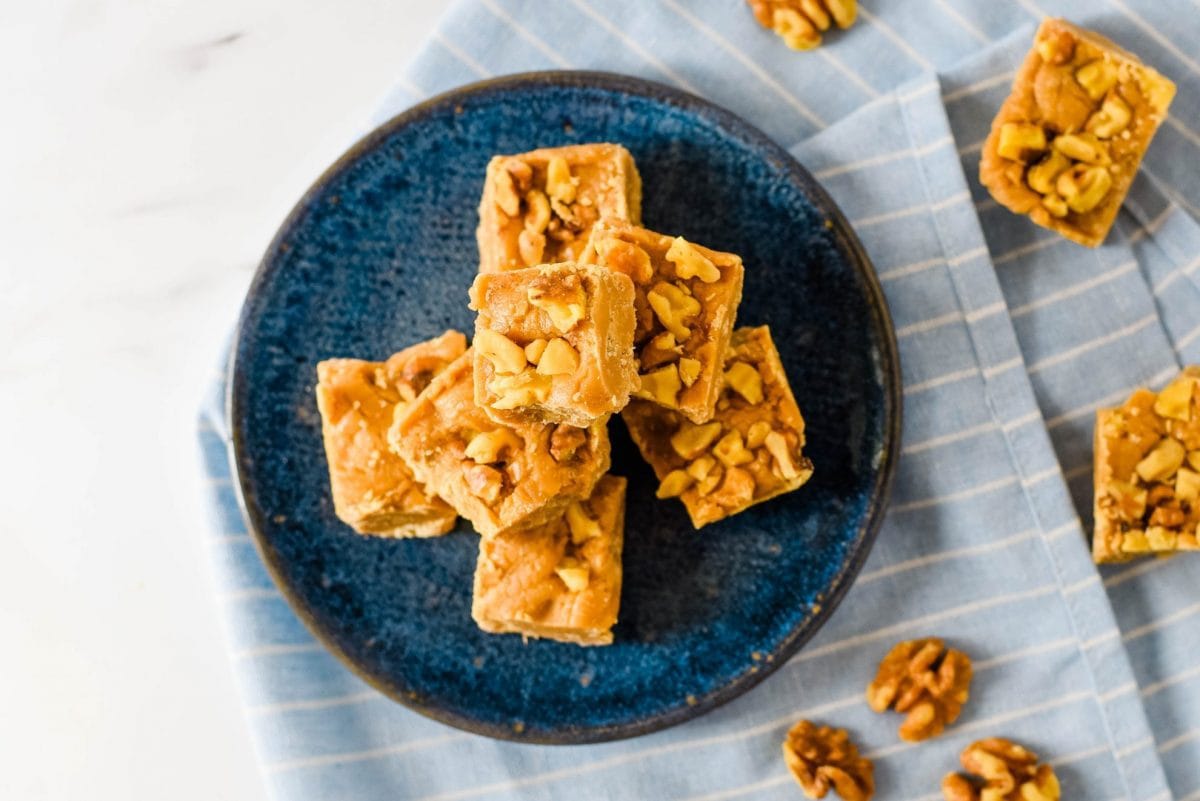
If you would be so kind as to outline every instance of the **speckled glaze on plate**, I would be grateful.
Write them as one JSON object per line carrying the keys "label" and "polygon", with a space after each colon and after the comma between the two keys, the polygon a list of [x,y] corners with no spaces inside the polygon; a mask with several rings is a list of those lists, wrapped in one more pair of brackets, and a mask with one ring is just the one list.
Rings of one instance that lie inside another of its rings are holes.
{"label": "speckled glaze on plate", "polygon": [[[296,613],[332,652],[377,690],[430,717],[484,735],[528,742],[577,743],[632,737],[693,718],[750,689],[801,647],[832,613],[866,557],[883,513],[897,456],[901,405],[898,355],[886,303],[863,249],[828,196],[788,154],[735,115],[688,94],[645,81],[603,73],[549,72],[506,77],[456,90],[409,109],[364,138],[325,173],[293,209],[264,256],[241,315],[230,384],[230,416],[241,500],[262,559]],[[629,477],[622,611],[612,647],[590,648],[481,633],[469,616],[478,538],[465,523],[442,539],[398,541],[357,536],[333,515],[313,389],[316,362],[335,355],[377,359],[450,327],[473,331],[466,291],[477,269],[476,210],[486,163],[495,154],[592,140],[622,143],[633,152],[645,182],[644,224],[744,256],[747,273],[739,325],[769,324],[807,423],[814,478],[803,488],[696,533],[679,503],[654,500],[654,475],[638,456],[617,416],[611,422],[614,473]]]}

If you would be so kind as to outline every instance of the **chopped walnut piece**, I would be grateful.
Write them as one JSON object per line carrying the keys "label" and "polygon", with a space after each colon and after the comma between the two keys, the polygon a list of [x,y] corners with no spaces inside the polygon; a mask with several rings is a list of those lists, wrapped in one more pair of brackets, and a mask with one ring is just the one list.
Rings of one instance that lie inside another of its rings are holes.
{"label": "chopped walnut piece", "polygon": [[698,425],[684,421],[680,427],[670,438],[671,447],[683,458],[689,460],[697,458],[714,442],[722,429],[720,422],[714,422]]}
{"label": "chopped walnut piece", "polygon": [[961,753],[960,760],[964,769],[973,779],[952,772],[943,779],[942,790],[945,801],[1059,801],[1061,794],[1059,783],[1049,764],[1039,764],[1036,755],[1021,746],[1001,738],[988,738],[971,744]]}
{"label": "chopped walnut piece", "polygon": [[498,428],[491,431],[481,433],[472,438],[465,447],[465,456],[481,464],[491,464],[502,460],[502,456],[505,450],[518,449],[522,448],[524,443],[512,430],[505,428]]}
{"label": "chopped walnut piece", "polygon": [[513,176],[509,170],[505,169],[498,172],[495,179],[494,187],[496,204],[505,215],[513,217],[519,213],[520,207],[520,200]]}
{"label": "chopped walnut piece", "polygon": [[761,376],[756,368],[744,362],[736,361],[727,368],[724,375],[726,385],[735,391],[751,404],[759,404],[763,398],[763,385]]}
{"label": "chopped walnut piece", "polygon": [[656,491],[656,498],[663,499],[677,497],[690,486],[694,483],[694,478],[682,469],[677,469],[665,475]]}
{"label": "chopped walnut piece", "polygon": [[701,305],[680,286],[660,281],[646,293],[647,300],[661,323],[677,340],[685,341],[691,337],[691,329],[684,324],[701,311]]}
{"label": "chopped walnut piece", "polygon": [[518,374],[523,370],[527,362],[525,354],[522,348],[502,334],[491,330],[484,329],[476,332],[474,346],[481,356],[489,360],[492,364],[496,373],[505,374]]}
{"label": "chopped walnut piece", "polygon": [[801,720],[789,730],[782,747],[785,763],[807,797],[813,799],[824,798],[831,788],[845,801],[868,801],[874,793],[874,775],[872,761],[861,756],[845,730],[816,725],[807,720]]}
{"label": "chopped walnut piece", "polygon": [[542,286],[530,286],[527,291],[527,298],[531,305],[546,312],[553,326],[561,333],[568,333],[584,318],[587,300],[582,281],[578,275],[567,274],[561,281],[562,285],[552,293]]}
{"label": "chopped walnut piece", "polygon": [[535,338],[526,345],[524,350],[526,358],[530,364],[537,365],[549,342],[544,338]]}
{"label": "chopped walnut piece", "polygon": [[550,454],[555,461],[561,462],[575,457],[579,449],[585,446],[587,442],[587,433],[585,429],[576,427],[565,423],[557,425],[551,434],[550,441]]}
{"label": "chopped walnut piece", "polygon": [[1197,386],[1200,382],[1200,378],[1186,373],[1178,377],[1160,392],[1154,404],[1154,412],[1162,417],[1186,421],[1191,418],[1191,402]]}
{"label": "chopped walnut piece", "polygon": [[727,467],[733,467],[749,463],[754,460],[753,453],[745,447],[743,438],[740,432],[734,429],[724,435],[713,448],[713,455]]}
{"label": "chopped walnut piece", "polygon": [[570,532],[572,544],[578,545],[592,538],[599,536],[602,532],[600,524],[586,513],[581,503],[575,502],[568,506],[565,514],[565,518]]}
{"label": "chopped walnut piece", "polygon": [[779,474],[783,479],[790,480],[797,478],[800,473],[790,453],[791,448],[784,435],[778,432],[772,431],[766,435],[763,441],[775,464]]}
{"label": "chopped walnut piece", "polygon": [[543,192],[535,189],[528,192],[525,197],[528,211],[524,219],[525,230],[533,233],[542,234],[546,229],[551,219],[551,210],[549,200]]}
{"label": "chopped walnut piece", "polygon": [[543,233],[524,229],[518,235],[518,251],[523,264],[529,266],[537,265],[542,262],[546,244],[546,238]]}
{"label": "chopped walnut piece", "polygon": [[496,397],[491,406],[493,410],[505,411],[533,405],[546,401],[552,388],[551,377],[532,371],[524,371],[514,375],[498,373],[485,383],[486,389]]}
{"label": "chopped walnut piece", "polygon": [[750,425],[747,431],[745,439],[746,446],[752,449],[757,448],[765,443],[768,435],[773,433],[769,423],[764,420],[758,420]]}
{"label": "chopped walnut piece", "polygon": [[721,506],[730,509],[742,509],[752,503],[756,487],[753,476],[745,470],[737,467],[730,467],[724,471],[724,479],[712,493],[712,500]]}
{"label": "chopped walnut piece", "polygon": [[829,30],[834,23],[841,29],[849,28],[854,22],[857,14],[857,0],[747,0],[756,20],[764,27],[776,32],[790,48],[801,50],[807,50],[817,47],[822,42],[822,32]]}
{"label": "chopped walnut piece", "polygon": [[716,265],[682,237],[675,237],[665,256],[666,260],[672,263],[675,267],[677,277],[684,279],[697,277],[705,283],[712,283],[720,280],[720,272]]}
{"label": "chopped walnut piece", "polygon": [[946,648],[941,639],[928,638],[897,643],[881,662],[875,679],[868,685],[866,693],[868,704],[875,712],[884,712],[890,707],[908,715],[898,731],[902,740],[919,741],[935,737],[959,717],[963,704],[967,701],[972,668],[969,658],[961,651]]}
{"label": "chopped walnut piece", "polygon": [[504,478],[500,471],[487,465],[472,464],[463,467],[463,475],[470,490],[474,495],[489,504],[493,503],[498,499],[503,488]]}
{"label": "chopped walnut piece", "polygon": [[702,364],[699,360],[685,357],[681,357],[678,362],[678,366],[680,377],[684,387],[690,387],[696,382],[700,375],[702,368]]}
{"label": "chopped walnut piece", "polygon": [[1002,157],[1017,161],[1028,162],[1037,154],[1045,150],[1047,146],[1047,137],[1044,129],[1036,125],[1021,123],[1005,123],[1001,128],[997,150]]}
{"label": "chopped walnut piece", "polygon": [[553,199],[565,203],[571,203],[575,199],[576,187],[572,179],[570,166],[563,156],[554,156],[549,159],[547,165],[546,192]]}
{"label": "chopped walnut piece", "polygon": [[580,592],[586,589],[589,583],[589,570],[585,563],[571,557],[567,557],[555,568],[555,572],[564,583],[570,592]]}
{"label": "chopped walnut piece", "polygon": [[580,354],[565,340],[561,338],[555,338],[550,340],[543,352],[537,367],[537,373],[545,375],[565,375],[573,373],[579,369],[580,363]]}
{"label": "chopped walnut piece", "polygon": [[640,388],[635,394],[639,397],[650,399],[665,405],[673,404],[682,386],[677,364],[670,364],[640,376],[641,382]]}

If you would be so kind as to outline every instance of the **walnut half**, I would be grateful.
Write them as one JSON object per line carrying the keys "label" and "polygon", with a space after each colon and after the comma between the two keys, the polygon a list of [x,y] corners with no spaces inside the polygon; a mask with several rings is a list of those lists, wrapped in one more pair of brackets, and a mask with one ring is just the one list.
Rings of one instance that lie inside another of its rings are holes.
{"label": "walnut half", "polygon": [[823,32],[829,30],[833,24],[842,29],[850,27],[855,21],[857,14],[857,0],[746,0],[758,23],[779,35],[789,47],[799,50],[809,50],[821,44]]}
{"label": "walnut half", "polygon": [[828,726],[817,726],[808,720],[801,720],[790,729],[782,747],[784,759],[789,770],[808,798],[823,799],[831,788],[845,801],[867,801],[874,794],[874,771],[872,761],[861,756],[844,729],[835,729]]}
{"label": "walnut half", "polygon": [[1050,765],[1038,763],[1036,755],[1021,746],[1001,738],[989,738],[971,744],[961,753],[960,762],[970,777],[954,773],[949,774],[943,779],[942,792],[947,801],[1059,801],[1061,794],[1059,783]]}
{"label": "walnut half", "polygon": [[898,643],[882,660],[875,678],[868,687],[866,693],[868,704],[875,712],[883,712],[890,707],[908,715],[898,730],[901,739],[912,742],[935,737],[958,718],[963,705],[968,699],[972,670],[970,659],[961,651],[946,648],[941,639],[928,638]]}

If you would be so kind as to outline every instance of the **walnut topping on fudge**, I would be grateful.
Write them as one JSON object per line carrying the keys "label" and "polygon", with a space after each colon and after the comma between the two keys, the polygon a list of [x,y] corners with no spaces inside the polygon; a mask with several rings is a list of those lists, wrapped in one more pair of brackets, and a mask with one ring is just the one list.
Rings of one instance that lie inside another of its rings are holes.
{"label": "walnut topping on fudge", "polygon": [[489,163],[479,211],[480,221],[477,231],[481,273],[497,272],[548,263],[577,260],[596,221],[603,217],[639,223],[641,210],[641,179],[631,155],[623,146],[608,144],[585,144],[556,148],[547,148],[509,156],[497,156]]}
{"label": "walnut topping on fudge", "polygon": [[570,262],[478,276],[471,289],[471,307],[478,311],[474,346],[475,402],[500,423],[529,420],[586,426],[622,409],[639,385],[634,355],[634,286],[627,276],[599,267]]}
{"label": "walnut topping on fudge", "polygon": [[677,497],[683,502],[696,529],[737,513],[751,506],[800,487],[812,476],[812,463],[802,454],[805,426],[767,327],[737,329],[732,336],[727,367],[722,378],[723,390],[712,421],[697,424],[673,410],[645,401],[634,401],[621,413],[634,441],[659,478],[658,498]]}
{"label": "walnut topping on fudge", "polygon": [[1197,530],[1200,525],[1200,367],[1188,367],[1159,393],[1140,388],[1119,408],[1098,410],[1095,431],[1095,483],[1093,556],[1098,563],[1121,561],[1140,555],[1200,549]]}
{"label": "walnut topping on fudge", "polygon": [[441,373],[414,402],[398,415],[388,433],[388,442],[417,478],[471,522],[479,533],[486,537],[547,523],[561,516],[571,502],[588,497],[611,463],[606,424],[602,421],[580,430],[583,434],[567,437],[555,425],[529,422],[497,423],[474,403],[473,347]]}
{"label": "walnut topping on fudge", "polygon": [[721,384],[721,373],[742,292],[744,270],[741,259],[734,254],[711,250],[678,237],[668,236],[617,221],[603,220],[596,226],[582,260],[628,276],[634,282],[636,325],[634,337],[640,384],[635,396],[678,411],[699,424],[712,418]]}
{"label": "walnut topping on fudge", "polygon": [[1105,239],[1155,132],[1165,117],[1176,88],[1172,82],[1105,38],[1059,19],[1047,19],[1040,27],[1033,46],[1014,81],[1012,90],[996,117],[982,151],[980,179],[1000,204],[1076,242],[1094,247]]}

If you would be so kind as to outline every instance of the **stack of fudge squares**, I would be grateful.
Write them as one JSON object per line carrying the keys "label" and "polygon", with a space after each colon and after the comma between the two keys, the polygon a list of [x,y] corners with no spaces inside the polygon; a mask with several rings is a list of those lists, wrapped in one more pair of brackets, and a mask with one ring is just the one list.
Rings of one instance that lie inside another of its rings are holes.
{"label": "stack of fudge squares", "polygon": [[481,535],[471,615],[482,630],[590,645],[610,644],[620,605],[626,479],[610,475],[609,417],[618,412],[659,481],[657,498],[679,498],[697,529],[805,484],[814,469],[802,452],[806,428],[767,326],[733,329],[745,275],[741,258],[640,227],[642,182],[631,154],[618,144],[583,144],[496,157],[488,164],[477,232],[480,266],[468,298],[477,315],[473,342],[455,330],[403,350],[382,363],[339,358],[319,364],[317,392],[336,515],[361,534],[391,537],[431,537],[451,531],[459,514]]}

